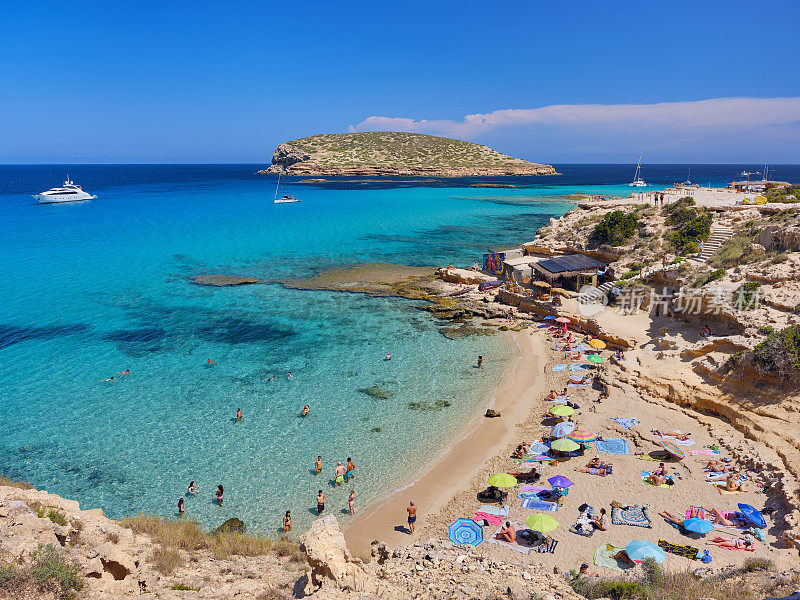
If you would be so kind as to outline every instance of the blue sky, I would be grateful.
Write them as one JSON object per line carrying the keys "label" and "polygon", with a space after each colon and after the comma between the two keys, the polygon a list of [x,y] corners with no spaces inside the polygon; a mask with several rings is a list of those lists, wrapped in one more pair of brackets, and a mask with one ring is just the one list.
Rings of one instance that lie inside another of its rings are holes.
{"label": "blue sky", "polygon": [[267,162],[277,143],[317,133],[355,130],[398,129],[458,137],[487,144],[509,154],[546,162],[634,162],[641,151],[649,162],[747,162],[800,163],[800,50],[797,45],[800,1],[589,2],[233,2],[177,1],[147,2],[49,2],[12,0],[0,4],[0,163],[153,162]]}

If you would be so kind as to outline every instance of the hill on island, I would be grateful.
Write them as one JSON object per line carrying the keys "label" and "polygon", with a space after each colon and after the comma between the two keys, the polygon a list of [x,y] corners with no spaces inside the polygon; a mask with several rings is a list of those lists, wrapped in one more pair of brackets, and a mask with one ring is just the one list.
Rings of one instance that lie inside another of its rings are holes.
{"label": "hill on island", "polygon": [[360,132],[339,134],[321,134],[280,144],[275,151],[270,168],[258,173],[279,173],[304,176],[315,175],[375,176],[400,175],[446,177],[475,176],[534,175],[557,174],[551,165],[534,163],[502,154],[486,146],[459,140],[413,133],[395,132]]}

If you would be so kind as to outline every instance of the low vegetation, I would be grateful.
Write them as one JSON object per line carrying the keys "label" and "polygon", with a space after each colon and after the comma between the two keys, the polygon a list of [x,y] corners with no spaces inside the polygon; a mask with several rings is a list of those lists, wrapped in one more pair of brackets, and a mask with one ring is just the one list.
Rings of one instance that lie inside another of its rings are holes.
{"label": "low vegetation", "polygon": [[616,210],[606,214],[600,222],[595,227],[590,236],[589,241],[591,244],[596,246],[606,244],[613,246],[618,246],[622,245],[631,239],[637,231],[639,224],[639,220],[638,215],[634,212],[630,213],[626,213],[620,210]]}
{"label": "low vegetation", "polygon": [[0,486],[7,486],[19,488],[24,490],[33,489],[33,486],[29,482],[25,481],[16,481],[4,476],[0,476]]}
{"label": "low vegetation", "polygon": [[739,358],[739,364],[743,366],[752,366],[760,372],[783,382],[795,385],[800,384],[800,325],[793,325],[776,332],[769,333],[764,341],[748,352],[743,353]]}
{"label": "low vegetation", "polygon": [[716,268],[730,268],[737,265],[749,263],[764,257],[763,251],[760,255],[749,250],[752,240],[752,236],[738,234],[733,236],[722,245],[708,260],[709,265]]}
{"label": "low vegetation", "polygon": [[669,228],[665,235],[666,239],[670,242],[677,252],[683,255],[697,252],[700,240],[705,240],[709,237],[713,218],[710,212],[704,208],[693,208],[694,200],[687,196],[665,207],[662,212],[667,211],[665,223]]}
{"label": "low vegetation", "polygon": [[0,596],[8,592],[9,597],[15,598],[34,597],[43,596],[49,593],[61,598],[68,599],[74,598],[77,592],[83,588],[83,582],[79,574],[79,569],[78,565],[69,560],[63,550],[52,545],[40,545],[31,555],[31,564],[26,567],[19,567],[13,564],[0,564]]}
{"label": "low vegetation", "polygon": [[705,286],[707,284],[720,279],[724,277],[726,273],[726,269],[720,268],[700,276],[695,281],[693,286],[697,288]]}
{"label": "low vegetation", "polygon": [[751,310],[758,309],[760,305],[759,296],[761,283],[756,281],[751,281],[743,284],[733,292],[731,300],[733,306],[740,310]]}
{"label": "low vegetation", "polygon": [[800,202],[800,185],[795,184],[787,187],[768,189],[764,194],[769,202],[794,203]]}

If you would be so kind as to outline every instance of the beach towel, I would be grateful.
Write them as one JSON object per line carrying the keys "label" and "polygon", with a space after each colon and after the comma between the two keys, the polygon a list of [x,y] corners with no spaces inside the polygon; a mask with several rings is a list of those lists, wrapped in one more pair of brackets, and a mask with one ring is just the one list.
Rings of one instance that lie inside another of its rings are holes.
{"label": "beach towel", "polygon": [[706,480],[709,481],[716,481],[722,479],[727,479],[727,474],[725,473],[707,473],[706,476]]}
{"label": "beach towel", "polygon": [[573,383],[568,383],[567,387],[576,388],[583,388],[591,386],[589,385],[591,384],[585,383],[581,384]]}
{"label": "beach towel", "polygon": [[493,515],[481,512],[477,512],[473,520],[479,523],[485,522],[485,524],[490,525],[503,525],[504,517],[497,515]]}
{"label": "beach towel", "polygon": [[[545,454],[542,455],[534,456],[529,457],[525,459],[525,462],[534,462],[549,461],[553,460],[553,457],[551,457]],[[518,463],[516,464],[522,464],[520,463],[522,462]]]}
{"label": "beach towel", "polygon": [[753,543],[750,547],[744,548],[746,547],[736,547],[736,548],[728,546],[719,546],[721,545],[710,543],[713,545],[715,545],[721,548],[723,548],[731,550],[741,550],[753,552],[755,551],[755,543]]}
{"label": "beach towel", "polygon": [[665,483],[658,486],[654,486],[653,484],[646,481],[647,477],[649,477],[651,473],[652,472],[645,471],[641,471],[641,479],[643,484],[655,487],[658,487],[670,489],[671,487],[670,485]]}
{"label": "beach towel", "polygon": [[697,442],[691,439],[681,440],[675,437],[671,436],[661,436],[663,439],[671,441],[676,445],[685,446],[689,446],[693,445]]}
{"label": "beach towel", "polygon": [[[533,550],[533,547],[522,545],[519,542],[511,543],[504,540],[497,540],[494,536],[499,533],[502,528],[502,525],[490,535],[488,542],[504,546],[511,549],[526,555],[530,554]],[[519,532],[523,527],[516,523],[510,523]]]}
{"label": "beach towel", "polygon": [[487,505],[483,505],[475,512],[480,512],[482,513],[504,517],[508,516],[510,509],[508,505],[506,505],[501,508],[493,506]]}
{"label": "beach towel", "polygon": [[726,489],[726,485],[722,483],[718,483],[710,482],[716,489],[720,494],[735,494],[744,493],[740,491],[730,491]]}
{"label": "beach towel", "polygon": [[544,543],[534,548],[534,551],[538,553],[549,553],[553,554],[558,542],[557,540],[551,539],[550,543]]}
{"label": "beach towel", "polygon": [[569,400],[572,396],[568,394],[566,395],[557,395],[554,401],[564,402],[565,401]]}
{"label": "beach towel", "polygon": [[661,539],[658,542],[658,546],[667,552],[689,559],[696,560],[701,550],[690,545],[678,545],[670,543]]}
{"label": "beach towel", "polygon": [[625,455],[630,455],[630,448],[627,440],[623,438],[606,438],[603,440],[596,440],[595,444],[597,452],[602,453],[607,453]]}
{"label": "beach towel", "polygon": [[558,510],[558,504],[555,502],[548,502],[540,500],[536,497],[527,497],[522,500],[522,508],[533,510],[537,510],[557,512]]}
{"label": "beach towel", "polygon": [[594,564],[598,566],[603,567],[617,571],[622,571],[630,567],[618,559],[610,558],[624,548],[614,546],[610,544],[603,544],[597,548],[594,558]]}
{"label": "beach towel", "polygon": [[629,429],[629,428],[639,424],[638,418],[622,418],[612,417],[612,420],[616,421],[619,424],[625,429]]}
{"label": "beach towel", "polygon": [[588,365],[578,364],[572,364],[569,368],[570,372],[586,371],[590,370]]}
{"label": "beach towel", "polygon": [[689,451],[689,454],[695,456],[699,455],[704,456],[712,456],[719,453],[718,451],[716,452],[708,448],[704,448],[702,449]]}
{"label": "beach towel", "polygon": [[589,527],[577,529],[576,525],[572,525],[569,529],[570,532],[586,537],[591,537],[594,533],[595,530],[594,527]]}
{"label": "beach towel", "polygon": [[549,446],[543,442],[537,441],[531,445],[529,450],[529,454],[536,455],[540,454],[545,453],[549,450]]}
{"label": "beach towel", "polygon": [[611,519],[613,524],[618,525],[625,525],[648,528],[652,528],[652,521],[648,515],[647,506],[641,507],[637,505],[632,506],[616,507],[612,507]]}
{"label": "beach towel", "polygon": [[549,492],[553,489],[550,487],[544,487],[536,485],[526,484],[521,486],[520,491],[523,492],[532,492],[536,493],[543,492]]}
{"label": "beach towel", "polygon": [[564,364],[557,364],[559,365],[554,365],[552,371],[555,372],[565,371],[566,370],[568,365]]}

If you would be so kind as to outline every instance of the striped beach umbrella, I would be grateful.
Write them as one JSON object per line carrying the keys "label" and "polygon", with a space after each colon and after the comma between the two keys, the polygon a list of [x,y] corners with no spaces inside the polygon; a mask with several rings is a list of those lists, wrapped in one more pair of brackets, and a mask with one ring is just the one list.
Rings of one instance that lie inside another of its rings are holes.
{"label": "striped beach umbrella", "polygon": [[589,341],[589,345],[596,349],[601,350],[606,348],[606,344],[604,341],[595,338]]}
{"label": "striped beach umbrella", "polygon": [[580,449],[580,447],[577,443],[569,439],[565,438],[561,438],[552,442],[550,445],[551,449],[563,452],[569,452]]}
{"label": "striped beach umbrella", "polygon": [[450,524],[448,530],[448,537],[454,544],[461,545],[468,545],[478,546],[483,540],[483,531],[481,526],[475,521],[471,519],[459,518]]}
{"label": "striped beach umbrella", "polygon": [[543,533],[549,532],[555,530],[559,524],[552,516],[540,513],[527,516],[526,523],[530,528],[531,530]]}
{"label": "striped beach umbrella", "polygon": [[517,479],[513,476],[506,473],[498,473],[489,477],[488,481],[488,485],[497,487],[501,488],[514,487],[517,483]]}
{"label": "striped beach umbrella", "polygon": [[685,454],[684,450],[675,445],[675,443],[670,440],[659,440],[659,444],[666,450],[671,454],[679,458],[684,458]]}
{"label": "striped beach umbrella", "polygon": [[562,438],[573,432],[575,428],[575,424],[571,422],[567,421],[563,421],[555,425],[551,430],[551,436],[555,438]]}
{"label": "striped beach umbrella", "polygon": [[549,412],[555,416],[564,417],[568,417],[576,411],[573,408],[565,405],[556,405],[551,408]]}
{"label": "striped beach umbrella", "polygon": [[581,443],[585,443],[592,442],[596,440],[596,435],[587,430],[580,429],[574,431],[568,435],[568,439],[577,442]]}

